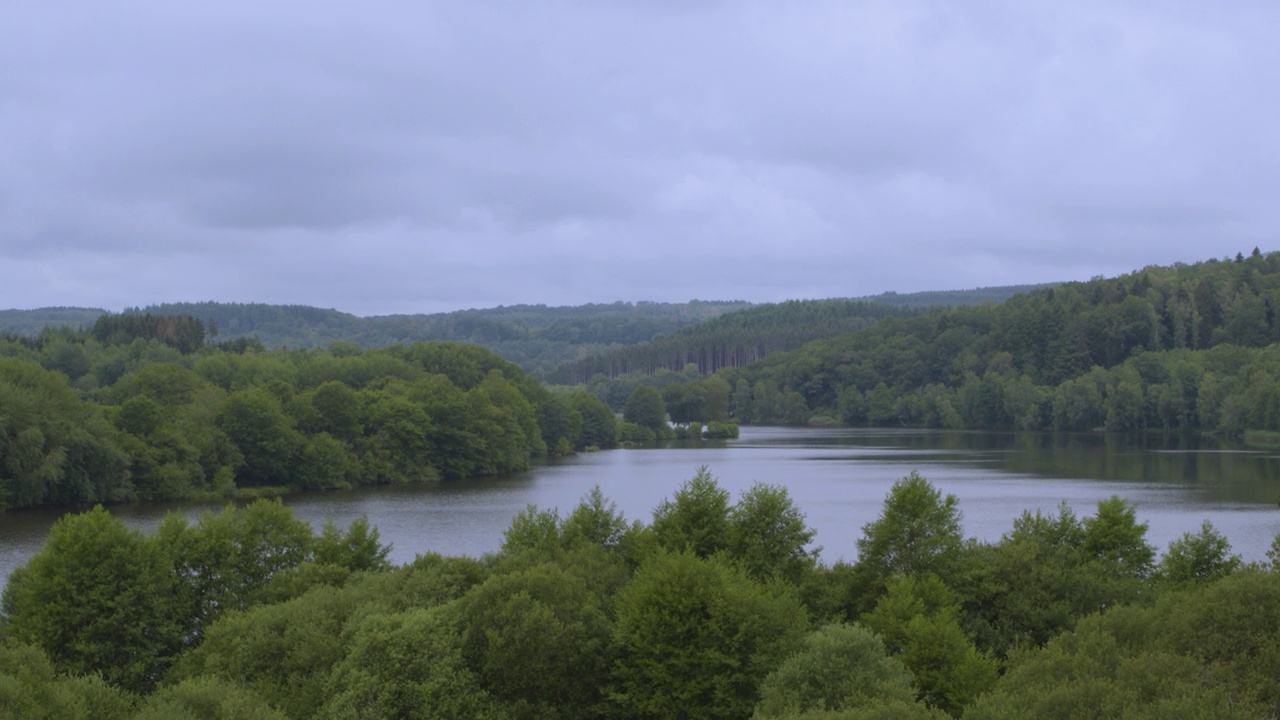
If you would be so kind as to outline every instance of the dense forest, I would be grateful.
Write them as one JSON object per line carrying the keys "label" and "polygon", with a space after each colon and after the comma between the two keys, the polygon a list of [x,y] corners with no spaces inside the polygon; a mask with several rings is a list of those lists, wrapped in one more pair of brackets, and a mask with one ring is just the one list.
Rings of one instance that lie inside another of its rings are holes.
{"label": "dense forest", "polygon": [[909,293],[887,292],[876,295],[859,298],[860,300],[904,307],[954,307],[976,305],[1003,301],[1015,295],[1055,286],[1057,283],[986,287],[967,290],[925,291]]}
{"label": "dense forest", "polygon": [[548,382],[584,384],[597,375],[613,378],[628,374],[650,375],[660,370],[680,371],[687,365],[695,366],[700,375],[728,368],[742,367],[780,351],[796,348],[812,340],[845,334],[871,325],[884,318],[916,316],[921,311],[885,304],[854,300],[804,300],[762,305],[684,328],[670,335],[587,358],[562,366],[548,376]]}
{"label": "dense forest", "polygon": [[[1070,511],[1023,513],[996,543],[964,538],[959,503],[913,472],[892,486],[879,517],[863,527],[856,562],[819,563],[814,533],[783,487],[759,484],[733,500],[704,467],[646,519],[624,519],[597,488],[567,513],[531,506],[512,520],[500,551],[480,558],[424,554],[397,568],[367,521],[313,530],[278,501],[263,499],[191,521],[171,515],[151,535],[132,530],[100,507],[58,520],[43,549],[13,573],[0,599],[0,718],[793,718],[805,720],[919,718],[1267,718],[1280,711],[1280,538],[1262,564],[1245,564],[1208,522],[1157,552],[1131,504],[1113,496],[1084,518]],[[318,348],[269,349],[249,336],[219,335],[205,317],[141,311],[97,316],[91,324],[0,336],[0,508],[245,495],[466,477],[518,471],[538,456],[691,432],[734,432],[732,422],[875,423],[981,428],[1280,431],[1280,254],[1252,255],[1036,289],[998,304],[923,310],[845,301],[786,303],[720,317],[664,338],[716,339],[767,328],[779,337],[808,322],[822,339],[768,352],[749,364],[679,357],[644,368],[652,373],[593,374],[584,387],[552,387],[477,343],[430,342],[366,349],[349,339]]]}
{"label": "dense forest", "polygon": [[856,563],[817,563],[813,533],[783,487],[758,484],[733,501],[704,467],[644,521],[627,521],[597,488],[567,514],[532,506],[512,520],[500,551],[480,558],[420,554],[406,566],[390,567],[376,530],[362,520],[316,532],[275,500],[206,514],[194,523],[175,514],[146,536],[99,508],[58,521],[43,549],[13,575],[0,600],[0,717],[88,719],[491,718],[789,718],[806,720],[1085,718],[1267,718],[1280,710],[1280,541],[1272,545],[1268,564],[1245,565],[1210,523],[1186,533],[1158,554],[1132,506],[1113,496],[1083,519],[1067,509],[1021,514],[997,543],[964,539],[958,502],[914,473],[894,484],[877,519],[863,526]]}
{"label": "dense forest", "polygon": [[[171,303],[126,309],[121,315],[190,316],[202,321],[211,337],[255,342],[268,349],[322,349],[332,342],[349,342],[368,349],[440,340],[482,345],[532,373],[544,373],[565,362],[628,345],[637,344],[723,314],[750,307],[745,301],[693,301],[686,303],[621,303],[558,307],[520,305],[449,313],[360,317],[341,311],[304,306],[249,303]],[[32,311],[0,310],[0,332],[35,337],[44,329],[66,326],[76,329],[89,327],[106,312],[99,310],[52,308]]]}
{"label": "dense forest", "polygon": [[201,321],[191,316],[102,315],[88,331],[48,330],[35,337],[0,337],[0,510],[41,506],[271,493],[490,475],[524,470],[534,457],[571,452],[576,447],[613,445],[617,434],[614,412],[587,392],[553,393],[517,366],[474,344],[424,343],[365,351],[350,343],[335,343],[327,350],[265,350],[242,339],[209,346]]}
{"label": "dense forest", "polygon": [[681,329],[668,335],[566,363],[546,376],[549,382],[579,385],[588,383],[599,374],[611,379],[627,375],[647,376],[662,371],[679,372],[691,364],[702,374],[712,373],[722,369],[743,367],[778,352],[796,348],[810,341],[843,335],[869,326],[884,318],[906,318],[921,314],[926,308],[957,307],[1002,301],[1017,294],[1043,286],[1007,286],[960,291],[923,292],[907,294],[890,293],[855,299],[799,300],[765,304],[734,312]]}
{"label": "dense forest", "polygon": [[[685,303],[637,302],[558,307],[520,305],[432,314],[409,314],[361,317],[335,310],[305,306],[252,303],[169,303],[126,309],[122,315],[189,316],[202,320],[210,338],[257,343],[268,349],[322,349],[332,342],[350,342],[369,349],[419,342],[446,341],[478,344],[521,366],[526,371],[539,377],[564,364],[660,338],[705,321],[754,307],[743,301],[692,301]],[[0,333],[32,337],[49,328],[87,329],[108,312],[100,309],[72,308],[45,308],[34,310],[0,310]],[[1013,286],[957,291],[945,291],[902,294],[890,293],[869,297],[863,301],[898,306],[955,306],[1002,300],[1034,286]],[[757,320],[744,318],[739,324],[758,334]],[[769,340],[768,348],[780,347],[778,340]],[[804,339],[823,336],[810,331]],[[841,328],[829,325],[827,331],[832,333]],[[784,346],[796,347],[794,340]]]}
{"label": "dense forest", "polygon": [[[1280,432],[1280,305],[1280,253],[1255,251],[1248,256],[1168,267],[1150,267],[1120,277],[1062,284],[1016,296],[1003,303],[935,310],[908,317],[888,317],[865,328],[812,342],[793,350],[775,353],[746,367],[723,369],[708,378],[697,372],[634,374],[613,378],[599,372],[586,382],[596,395],[616,409],[634,387],[645,383],[675,394],[670,385],[688,385],[694,394],[722,397],[728,387],[727,417],[745,423],[817,423],[1000,429],[1215,431],[1238,437],[1252,430]],[[711,418],[716,410],[708,405],[693,416]]]}

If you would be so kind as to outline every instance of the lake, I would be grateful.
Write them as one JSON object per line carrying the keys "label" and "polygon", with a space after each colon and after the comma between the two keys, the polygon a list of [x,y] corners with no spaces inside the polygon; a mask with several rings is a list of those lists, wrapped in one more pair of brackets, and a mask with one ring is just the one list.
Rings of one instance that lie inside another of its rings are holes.
{"label": "lake", "polygon": [[[1209,437],[959,432],[895,429],[745,427],[740,439],[650,448],[629,448],[574,455],[511,477],[297,495],[284,499],[301,517],[319,528],[328,517],[343,526],[363,514],[379,529],[383,541],[393,543],[392,560],[402,564],[425,552],[478,555],[497,549],[513,516],[530,503],[567,513],[596,484],[629,520],[651,520],[651,510],[705,464],[734,499],[756,481],[785,486],[814,529],[823,561],[854,560],[862,526],[878,517],[885,496],[894,482],[915,469],[942,491],[958,496],[966,536],[997,541],[1024,509],[1052,512],[1064,501],[1082,517],[1092,514],[1098,501],[1116,494],[1136,504],[1140,520],[1149,523],[1148,540],[1161,551],[1182,533],[1198,531],[1203,520],[1211,520],[1247,561],[1262,560],[1280,526],[1280,453],[1246,449]],[[0,512],[0,583],[39,548],[59,512]],[[110,508],[129,525],[150,531],[168,511],[194,517],[218,504],[140,504]]]}

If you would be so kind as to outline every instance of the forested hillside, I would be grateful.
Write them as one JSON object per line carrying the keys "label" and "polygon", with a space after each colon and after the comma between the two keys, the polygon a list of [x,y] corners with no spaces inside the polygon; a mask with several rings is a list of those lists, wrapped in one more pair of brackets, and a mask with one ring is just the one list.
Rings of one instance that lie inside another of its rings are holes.
{"label": "forested hillside", "polygon": [[711,373],[724,368],[741,367],[777,352],[798,347],[811,340],[843,334],[868,326],[883,318],[911,316],[920,312],[880,303],[837,299],[793,301],[763,305],[729,314],[681,330],[671,335],[570,363],[558,369],[548,377],[548,381],[582,385],[598,374],[611,378],[631,373],[649,375],[661,370],[680,371],[687,365],[695,365],[700,373]]}
{"label": "forested hillside", "polygon": [[418,342],[443,341],[479,344],[532,372],[543,373],[560,364],[585,355],[640,342],[750,305],[741,301],[705,302],[696,300],[686,303],[620,303],[561,307],[522,305],[447,313],[359,317],[342,312],[299,306],[217,303],[152,305],[144,311],[161,314],[187,314],[211,321],[220,338],[257,337],[267,348],[301,348],[324,347],[334,341],[355,343],[368,349]]}
{"label": "forested hillside", "polygon": [[44,548],[12,576],[0,602],[0,714],[14,718],[270,720],[389,718],[559,719],[640,718],[907,720],[1062,718],[1262,720],[1280,711],[1280,541],[1274,542],[1266,564],[1245,565],[1210,523],[1188,531],[1159,554],[1132,506],[1113,496],[1083,519],[1070,511],[1023,513],[997,543],[965,539],[959,503],[913,472],[892,486],[879,517],[863,526],[855,564],[817,562],[814,533],[783,487],[758,484],[733,500],[704,467],[645,520],[628,521],[596,488],[568,513],[531,507],[513,519],[499,552],[480,558],[422,554],[406,566],[390,567],[376,530],[363,521],[316,532],[277,502],[261,501],[189,521],[174,514],[149,536],[130,529],[100,508],[58,521]]}
{"label": "forested hillside", "polygon": [[232,341],[220,346],[205,345],[202,322],[191,316],[104,315],[87,331],[47,331],[36,337],[0,337],[0,509],[293,491],[491,475],[526,469],[532,458],[571,451],[574,447],[612,445],[616,437],[614,413],[587,392],[555,395],[516,365],[474,344],[424,343],[365,351],[350,343],[329,349],[256,351],[252,344]]}
{"label": "forested hillside", "polygon": [[[191,316],[201,320],[212,338],[223,340],[247,339],[257,342],[266,348],[323,348],[334,342],[354,343],[367,349],[419,342],[446,341],[479,344],[532,372],[543,373],[565,362],[618,347],[640,343],[751,305],[741,301],[691,301],[686,303],[659,303],[653,302],[596,304],[568,307],[522,305],[447,313],[361,317],[340,311],[306,306],[250,303],[169,303],[125,310],[124,315]],[[33,337],[44,329],[68,326],[74,329],[90,327],[105,311],[64,307],[26,311],[0,311],[0,332]]]}
{"label": "forested hillside", "polygon": [[1004,301],[1016,295],[1054,286],[1058,283],[986,287],[968,290],[924,291],[909,293],[899,293],[891,291],[858,299],[870,302],[874,302],[904,307],[924,307],[928,308],[968,306]]}
{"label": "forested hillside", "polygon": [[51,307],[32,310],[22,310],[10,309],[0,310],[0,333],[5,333],[26,336],[35,336],[47,328],[69,327],[73,329],[81,329],[89,327],[106,311],[101,309],[70,307]]}
{"label": "forested hillside", "polygon": [[[1168,267],[1150,267],[1120,277],[1062,284],[1013,297],[1004,303],[930,311],[911,317],[888,317],[868,327],[774,354],[747,367],[722,370],[714,375],[718,386],[730,388],[728,415],[747,423],[831,422],[961,428],[1160,430],[1212,430],[1239,436],[1249,430],[1280,431],[1280,306],[1280,252]],[[669,374],[651,379],[624,376],[612,382],[591,381],[592,390],[614,404],[623,389],[641,383],[706,382],[695,376],[682,379]]]}
{"label": "forested hillside", "polygon": [[[350,342],[369,349],[416,342],[447,341],[479,344],[540,376],[566,363],[643,343],[720,316],[753,307],[744,301],[691,301],[687,303],[636,302],[556,307],[520,305],[432,314],[413,314],[361,317],[336,310],[296,305],[275,305],[256,303],[168,303],[124,310],[123,315],[190,316],[203,321],[211,340],[255,342],[268,349],[291,348],[298,349],[323,348],[334,342]],[[47,328],[69,327],[73,330],[90,328],[107,311],[84,308],[46,308],[35,310],[0,310],[0,333],[33,337]],[[870,302],[899,306],[964,305],[1003,299],[1032,286],[1014,286],[960,291],[944,291],[905,294],[889,293],[865,299]],[[759,343],[758,336],[743,336],[742,343]],[[766,341],[768,348],[778,343]]]}
{"label": "forested hillside", "polygon": [[742,367],[777,352],[795,348],[809,341],[846,334],[887,317],[910,317],[924,312],[926,308],[955,307],[1001,301],[1020,293],[1043,286],[1023,285],[956,291],[919,292],[907,294],[889,293],[863,298],[790,301],[760,305],[682,329],[672,335],[565,364],[547,377],[551,383],[585,384],[599,374],[611,379],[627,374],[649,375],[664,370],[678,373],[688,365],[696,366],[700,374],[707,374],[726,368]]}

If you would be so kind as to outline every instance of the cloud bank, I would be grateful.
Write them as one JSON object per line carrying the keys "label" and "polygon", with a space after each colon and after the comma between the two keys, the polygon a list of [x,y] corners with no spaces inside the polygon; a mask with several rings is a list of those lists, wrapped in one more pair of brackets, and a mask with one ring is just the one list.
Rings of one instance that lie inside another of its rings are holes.
{"label": "cloud bank", "polygon": [[1276,246],[1280,51],[1267,30],[1280,25],[1280,6],[1259,1],[1210,6],[1128,0],[1071,3],[939,2],[500,2],[248,3],[236,0],[193,7],[143,0],[122,5],[55,1],[14,3],[0,29],[0,307],[83,305],[114,309],[157,302],[207,300],[311,304],[365,314],[436,311],[503,304],[709,299],[780,300],[1077,279]]}

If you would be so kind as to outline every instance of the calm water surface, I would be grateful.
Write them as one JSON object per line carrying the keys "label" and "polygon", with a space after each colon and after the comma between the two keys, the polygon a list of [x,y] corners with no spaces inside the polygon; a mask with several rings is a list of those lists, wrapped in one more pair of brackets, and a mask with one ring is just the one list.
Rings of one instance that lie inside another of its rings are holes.
{"label": "calm water surface", "polygon": [[[1261,560],[1280,527],[1280,454],[1243,449],[1208,438],[971,433],[901,430],[782,428],[744,428],[740,440],[658,448],[608,450],[561,459],[512,477],[302,495],[285,498],[299,516],[319,528],[328,517],[343,526],[363,514],[379,529],[383,541],[393,543],[392,560],[401,564],[428,550],[449,555],[477,555],[497,549],[513,516],[530,503],[567,512],[596,484],[628,519],[650,520],[652,509],[705,464],[734,498],[757,482],[784,485],[816,531],[824,561],[854,560],[862,526],[876,518],[891,484],[916,469],[942,491],[958,496],[967,536],[996,541],[1024,509],[1053,512],[1064,501],[1081,516],[1092,514],[1098,501],[1117,494],[1137,504],[1139,519],[1149,523],[1148,540],[1162,550],[1183,532],[1198,530],[1203,519],[1212,521],[1246,560]],[[40,547],[58,512],[0,513],[0,583]],[[111,509],[129,525],[150,531],[167,512],[178,511],[192,518],[219,505],[144,504]]]}

